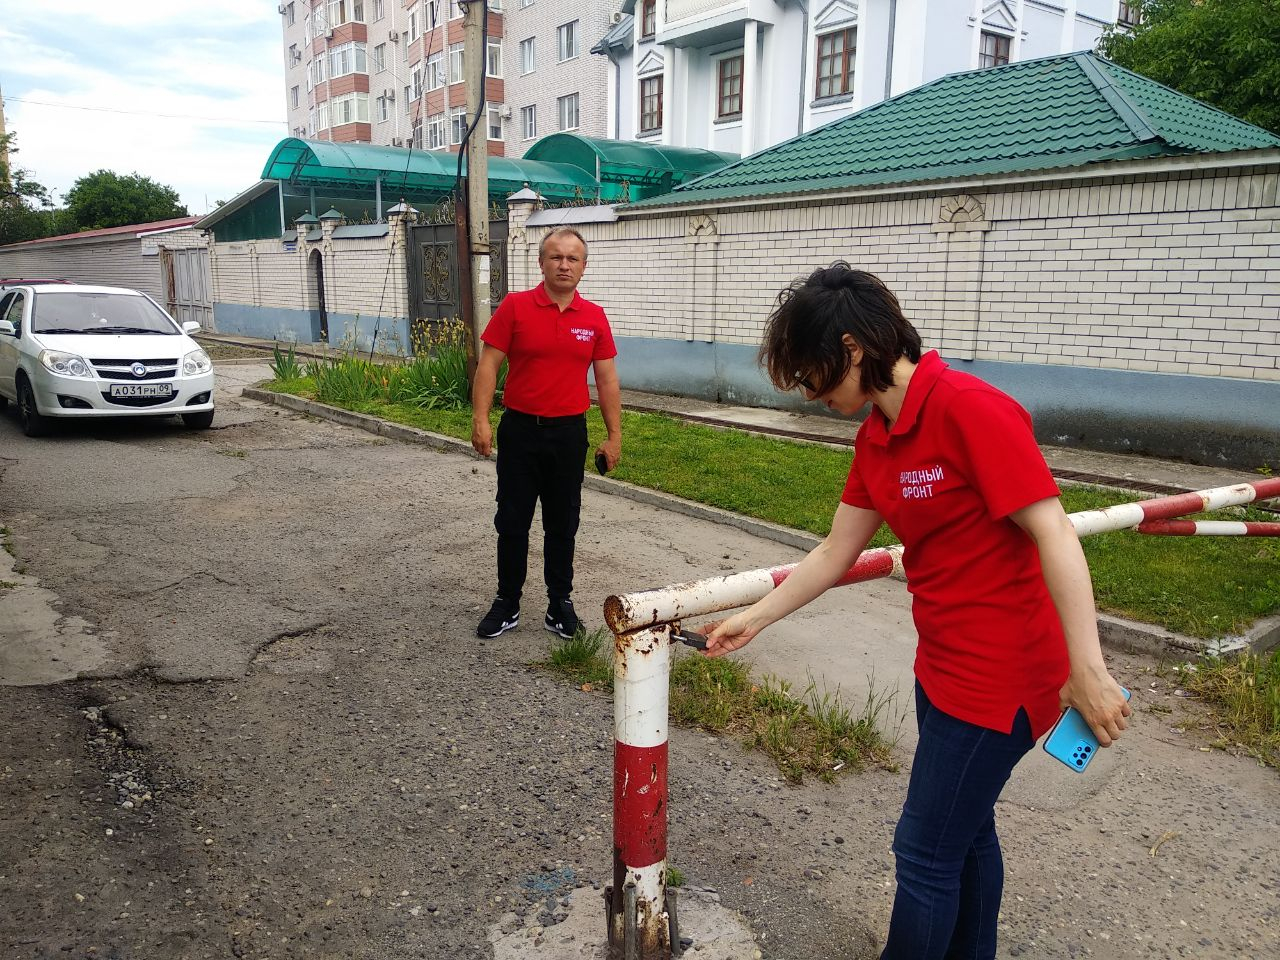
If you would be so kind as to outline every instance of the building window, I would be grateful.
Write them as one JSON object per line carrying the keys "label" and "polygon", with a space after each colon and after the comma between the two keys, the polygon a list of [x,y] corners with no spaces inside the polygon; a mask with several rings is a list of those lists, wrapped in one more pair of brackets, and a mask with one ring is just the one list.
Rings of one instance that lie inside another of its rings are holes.
{"label": "building window", "polygon": [[423,75],[422,66],[420,65],[413,68],[411,76],[414,100],[421,99],[423,92]]}
{"label": "building window", "polygon": [[524,40],[520,41],[519,48],[520,53],[522,74],[527,75],[535,71],[536,65],[536,41],[533,36]]}
{"label": "building window", "polygon": [[445,86],[444,56],[443,52],[437,52],[428,57],[426,64],[426,88],[431,91]]}
{"label": "building window", "polygon": [[817,36],[817,72],[816,95],[818,99],[852,93],[856,50],[856,28],[849,28]]}
{"label": "building window", "polygon": [[[290,27],[296,23],[296,17],[295,4],[291,2],[286,5],[286,22]],[[1122,2],[1122,9],[1125,6]]]}
{"label": "building window", "polygon": [[735,119],[742,116],[742,78],[744,62],[743,54],[725,58],[719,61],[717,75],[717,119]]}
{"label": "building window", "polygon": [[449,83],[451,84],[463,82],[465,77],[464,70],[464,47],[460,45],[450,49],[449,54]]}
{"label": "building window", "polygon": [[1127,2],[1127,0],[1120,0],[1117,20],[1119,24],[1130,27],[1136,26],[1141,20],[1141,10],[1139,4],[1134,0],[1134,2]]}
{"label": "building window", "polygon": [[297,44],[291,44],[289,48],[289,66],[292,67],[301,61],[302,57],[301,51],[298,48]]}
{"label": "building window", "polygon": [[536,105],[530,105],[521,108],[521,122],[523,139],[528,140],[532,140],[537,136],[536,109]]}
{"label": "building window", "polygon": [[663,75],[659,75],[640,79],[640,133],[653,133],[661,130],[663,121]]}
{"label": "building window", "polygon": [[446,120],[444,112],[427,117],[427,137],[426,144],[428,148],[434,150],[443,148],[447,146],[446,133]]}
{"label": "building window", "polygon": [[650,39],[656,34],[656,0],[642,0],[641,27],[641,39]]}
{"label": "building window", "polygon": [[465,106],[458,106],[451,109],[450,113],[452,145],[461,145],[466,134],[467,122],[466,110]]}
{"label": "building window", "polygon": [[325,78],[325,67],[326,59],[323,57],[318,57],[311,61],[308,70],[308,89],[310,90],[324,82]]}
{"label": "building window", "polygon": [[300,91],[299,86],[294,85],[291,89],[291,106],[295,109],[299,107],[300,103]]}
{"label": "building window", "polygon": [[415,6],[409,13],[408,29],[407,34],[408,43],[412,44],[416,42],[420,36],[418,14],[417,8]]}
{"label": "building window", "polygon": [[501,141],[503,136],[502,105],[489,104],[487,108],[487,134],[489,140]]}
{"label": "building window", "polygon": [[579,96],[577,92],[557,98],[559,129],[563,131],[577,129],[579,125]]}
{"label": "building window", "polygon": [[354,93],[334,98],[329,102],[334,125],[369,121],[369,98],[367,93]]}
{"label": "building window", "polygon": [[385,15],[385,5],[384,0],[373,0],[373,19],[375,22],[384,19]]}
{"label": "building window", "polygon": [[403,101],[406,114],[410,116],[413,112],[414,100],[412,96],[412,90],[411,86],[407,85],[403,89]]}
{"label": "building window", "polygon": [[327,29],[331,29],[345,24],[349,22],[364,22],[363,0],[331,0],[328,5],[328,14]]}
{"label": "building window", "polygon": [[558,58],[560,62],[575,58],[579,55],[579,37],[579,21],[575,21],[562,25],[558,29]]}
{"label": "building window", "polygon": [[383,122],[388,120],[390,116],[389,107],[389,101],[386,95],[382,95],[376,98],[376,117],[378,122]]}
{"label": "building window", "polygon": [[329,52],[329,70],[330,80],[352,73],[367,73],[366,47],[365,43],[356,43],[352,42],[333,48]]}
{"label": "building window", "polygon": [[981,34],[979,64],[979,68],[988,68],[1008,64],[1010,59],[1011,43],[1011,38],[997,34],[984,31]]}
{"label": "building window", "polygon": [[536,0],[519,0],[519,7],[522,9],[526,8],[532,5]]}
{"label": "building window", "polygon": [[385,43],[374,46],[373,52],[373,68],[375,72],[386,70],[386,61],[385,57],[386,47]]}
{"label": "building window", "polygon": [[502,46],[500,40],[489,40],[487,47],[486,73],[488,77],[495,78],[502,78]]}
{"label": "building window", "polygon": [[310,127],[313,132],[317,133],[330,127],[330,102],[327,101],[320,104],[310,112]]}

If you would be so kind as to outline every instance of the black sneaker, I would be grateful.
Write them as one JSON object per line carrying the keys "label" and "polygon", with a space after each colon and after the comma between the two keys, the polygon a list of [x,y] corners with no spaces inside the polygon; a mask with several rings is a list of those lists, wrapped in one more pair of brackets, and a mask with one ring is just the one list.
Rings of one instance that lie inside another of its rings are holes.
{"label": "black sneaker", "polygon": [[519,609],[518,604],[513,604],[498,596],[494,601],[489,611],[480,622],[476,631],[477,637],[488,638],[496,637],[518,625],[519,617]]}
{"label": "black sneaker", "polygon": [[573,608],[572,601],[568,599],[551,599],[549,604],[544,623],[545,629],[556,634],[565,639],[571,639],[581,627],[581,623]]}

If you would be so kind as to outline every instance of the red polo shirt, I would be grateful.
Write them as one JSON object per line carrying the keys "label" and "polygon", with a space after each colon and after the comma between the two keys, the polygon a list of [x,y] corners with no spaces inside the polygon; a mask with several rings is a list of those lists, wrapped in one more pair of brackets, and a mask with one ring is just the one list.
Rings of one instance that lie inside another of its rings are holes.
{"label": "red polo shirt", "polygon": [[504,407],[539,416],[566,416],[584,413],[591,405],[585,373],[593,361],[612,358],[618,355],[604,309],[575,293],[572,302],[563,312],[549,297],[542,283],[532,290],[508,294],[493,315],[480,339],[507,355],[509,366],[504,393]]}
{"label": "red polo shirt", "polygon": [[905,567],[919,639],[914,671],[930,700],[948,714],[986,728],[1009,733],[1019,707],[1025,706],[1036,738],[1046,731],[1059,716],[1058,692],[1070,669],[1060,619],[1045,584],[1035,543],[1008,517],[1016,510],[1060,493],[1033,438],[1030,416],[1015,400],[975,377],[949,369],[936,352],[925,353],[910,380],[902,411],[890,430],[881,411],[874,409],[856,435],[856,455],[842,498],[848,504],[877,511],[903,543]]}

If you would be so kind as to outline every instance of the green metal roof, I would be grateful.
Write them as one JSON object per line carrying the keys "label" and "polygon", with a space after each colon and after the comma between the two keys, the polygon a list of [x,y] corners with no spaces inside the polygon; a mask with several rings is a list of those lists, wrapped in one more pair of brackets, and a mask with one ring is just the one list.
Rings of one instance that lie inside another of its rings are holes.
{"label": "green metal roof", "polygon": [[631,208],[770,197],[798,193],[881,186],[1084,165],[1128,158],[1280,148],[1278,137],[1085,51],[987,69],[952,74],[748,157],[728,167],[676,188],[672,193],[631,204]]}
{"label": "green metal roof", "polygon": [[[388,197],[397,189],[444,195],[452,191],[457,170],[457,154],[365,144],[310,141],[287,137],[275,147],[263,170],[263,180],[281,180],[296,186],[359,188],[371,190],[380,176]],[[488,163],[490,196],[502,200],[527,184],[549,199],[568,199],[595,195],[597,185],[594,176],[576,164],[490,156]]]}
{"label": "green metal roof", "polygon": [[[600,184],[602,202],[625,201],[667,192],[680,184],[723,168],[738,159],[738,155],[697,148],[688,148],[642,142],[591,138],[570,133],[556,133],[544,137],[531,146],[525,154],[524,161],[543,161],[576,166]],[[622,186],[625,182],[631,188],[625,196]]]}

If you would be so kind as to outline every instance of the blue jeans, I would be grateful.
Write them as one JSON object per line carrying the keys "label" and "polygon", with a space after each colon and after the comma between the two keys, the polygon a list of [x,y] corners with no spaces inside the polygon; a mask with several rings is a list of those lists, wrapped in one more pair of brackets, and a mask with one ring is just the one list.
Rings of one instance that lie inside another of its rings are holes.
{"label": "blue jeans", "polygon": [[897,869],[897,888],[883,960],[988,960],[995,957],[997,920],[1003,885],[1003,862],[995,829],[994,804],[1016,764],[1034,744],[1026,711],[1019,710],[1010,735],[958,720],[932,705],[918,681],[915,688],[919,742],[911,771],[908,792],[893,844]]}

